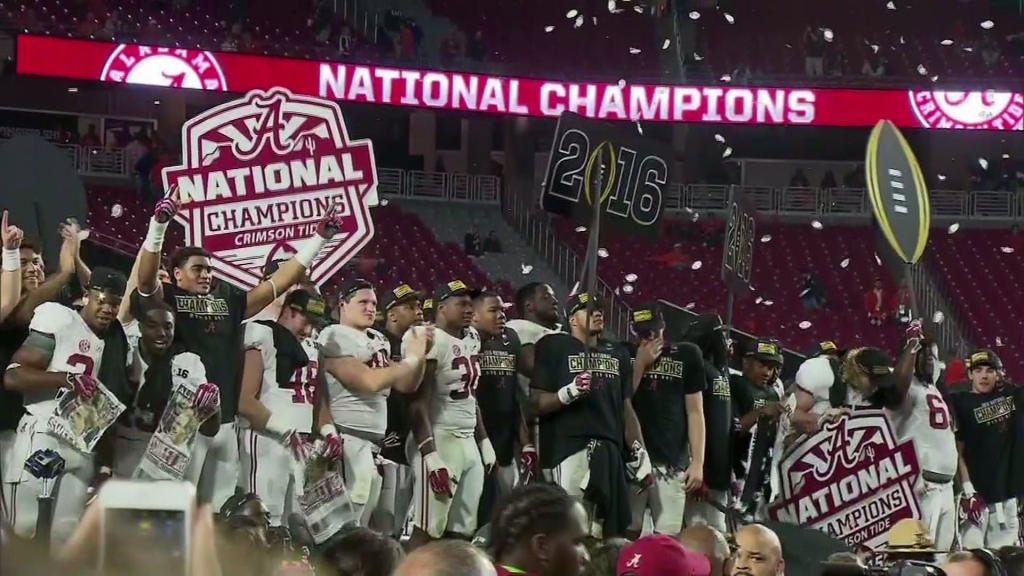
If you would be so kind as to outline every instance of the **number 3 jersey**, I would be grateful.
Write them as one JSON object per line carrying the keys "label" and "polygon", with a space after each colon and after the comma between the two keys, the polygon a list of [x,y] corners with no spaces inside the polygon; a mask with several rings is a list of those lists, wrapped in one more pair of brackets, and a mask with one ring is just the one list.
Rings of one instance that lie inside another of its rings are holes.
{"label": "number 3 jersey", "polygon": [[[457,338],[440,329],[435,330],[434,342],[426,360],[436,360],[435,383],[430,402],[430,420],[433,427],[459,436],[471,437],[475,430],[477,419],[476,389],[480,375],[479,358],[481,347],[481,340],[475,328],[468,327],[462,338]],[[415,331],[422,328],[414,328],[407,331],[403,338],[402,345],[404,358],[409,342],[413,339]]]}
{"label": "number 3 jersey", "polygon": [[[383,438],[387,427],[387,398],[390,393],[389,389],[373,394],[356,392],[349,389],[332,375],[327,372],[328,394],[332,419],[341,426]],[[364,331],[343,325],[332,325],[319,334],[319,341],[323,349],[325,358],[354,358],[374,369],[386,368],[390,364],[391,348],[389,340],[380,332],[372,328]]]}
{"label": "number 3 jersey", "polygon": [[[308,360],[307,364],[291,372],[291,377],[279,373],[279,364],[286,361],[288,357],[281,354],[278,344],[275,340],[274,329],[261,322],[250,322],[245,324],[244,345],[247,350],[260,350],[263,366],[263,374],[258,398],[271,413],[282,418],[286,425],[306,434],[311,431],[313,419],[313,397],[320,367],[319,362],[320,351],[316,341],[310,338],[299,338],[298,341]],[[248,423],[241,419],[240,425],[247,427]]]}

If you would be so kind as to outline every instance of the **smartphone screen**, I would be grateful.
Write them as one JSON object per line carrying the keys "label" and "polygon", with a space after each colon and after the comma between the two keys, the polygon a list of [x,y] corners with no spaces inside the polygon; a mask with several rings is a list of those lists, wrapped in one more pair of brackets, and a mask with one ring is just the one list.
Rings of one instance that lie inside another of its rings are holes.
{"label": "smartphone screen", "polygon": [[143,573],[137,571],[154,566],[165,567],[167,576],[188,576],[189,561],[186,538],[186,513],[179,510],[155,510],[116,508],[106,508],[104,519],[104,573]]}

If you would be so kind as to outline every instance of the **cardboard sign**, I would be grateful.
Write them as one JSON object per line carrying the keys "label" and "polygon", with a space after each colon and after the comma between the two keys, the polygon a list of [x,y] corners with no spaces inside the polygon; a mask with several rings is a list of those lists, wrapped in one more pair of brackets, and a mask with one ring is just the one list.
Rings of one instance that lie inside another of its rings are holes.
{"label": "cardboard sign", "polygon": [[[547,166],[540,203],[547,212],[573,217],[582,224],[590,226],[593,205],[602,207],[602,225],[648,236],[656,236],[669,188],[673,157],[671,149],[653,139],[641,137],[632,123],[608,123],[565,112],[560,116]],[[594,189],[594,181],[600,168],[603,154],[605,167],[600,190]]]}
{"label": "cardboard sign", "polygon": [[722,278],[727,287],[737,295],[745,295],[750,288],[756,229],[756,208],[753,202],[734,186],[729,199],[729,213],[726,231],[726,245],[723,251]]}
{"label": "cardboard sign", "polygon": [[898,521],[907,518],[921,518],[921,513],[915,489],[920,470],[913,444],[909,442],[898,443],[889,419],[884,412],[877,410],[857,411],[833,424],[828,424],[814,436],[800,438],[786,450],[779,464],[780,498],[768,508],[772,520],[820,529],[852,546],[879,549],[887,543],[887,531]]}
{"label": "cardboard sign", "polygon": [[265,92],[256,89],[240,99],[212,108],[187,122],[182,129],[183,165],[166,168],[162,174],[165,189],[177,184],[183,206],[176,218],[184,227],[187,244],[201,246],[213,255],[214,275],[246,290],[260,284],[263,267],[271,261],[291,258],[305,240],[313,235],[320,220],[332,204],[338,206],[344,219],[341,231],[324,248],[307,271],[310,278],[318,287],[334,275],[372,238],[375,229],[368,209],[378,204],[376,188],[378,181],[371,141],[350,139],[338,103],[329,100],[295,95],[278,87]]}
{"label": "cardboard sign", "polygon": [[919,260],[926,246],[930,225],[930,205],[926,183],[914,153],[898,129],[890,121],[880,121],[871,132],[866,153],[865,170],[869,195],[873,211],[882,233],[898,257],[907,264],[914,264]]}

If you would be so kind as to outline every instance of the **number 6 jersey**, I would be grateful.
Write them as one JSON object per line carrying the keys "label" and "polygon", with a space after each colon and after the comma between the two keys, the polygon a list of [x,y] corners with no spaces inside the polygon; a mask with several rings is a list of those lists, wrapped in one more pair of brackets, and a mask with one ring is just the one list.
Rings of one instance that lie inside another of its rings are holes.
{"label": "number 6 jersey", "polygon": [[[271,413],[282,417],[285,424],[299,432],[309,433],[312,427],[314,390],[319,371],[319,362],[320,352],[317,343],[312,338],[299,338],[302,348],[309,360],[306,366],[298,368],[286,382],[279,382],[278,369],[278,352],[274,337],[274,329],[260,321],[245,324],[244,346],[248,349],[256,349],[260,351],[263,363],[263,376],[258,398]],[[244,427],[248,422],[240,422]]]}
{"label": "number 6 jersey", "polygon": [[[390,393],[389,389],[373,394],[361,393],[352,391],[328,372],[326,375],[331,414],[334,422],[347,428],[383,437],[387,427],[387,398]],[[382,334],[373,328],[364,331],[341,325],[331,325],[319,334],[319,341],[324,351],[325,358],[355,358],[373,369],[383,368],[389,365],[391,353],[390,341]]]}
{"label": "number 6 jersey", "polygon": [[[435,330],[434,343],[426,359],[436,361],[435,384],[430,404],[430,419],[433,427],[461,436],[471,437],[475,431],[477,410],[476,393],[480,372],[478,356],[481,348],[480,338],[475,328],[468,327],[462,339],[457,338],[440,329]],[[414,334],[415,328],[407,331],[402,340],[403,358],[406,354],[406,349]]]}

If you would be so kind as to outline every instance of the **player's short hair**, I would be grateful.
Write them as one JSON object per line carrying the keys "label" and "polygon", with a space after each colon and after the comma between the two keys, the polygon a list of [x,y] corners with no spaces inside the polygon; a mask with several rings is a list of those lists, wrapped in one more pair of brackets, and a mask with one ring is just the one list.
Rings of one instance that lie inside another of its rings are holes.
{"label": "player's short hair", "polygon": [[477,294],[473,299],[474,306],[481,305],[491,298],[501,298],[496,292],[484,290]]}
{"label": "player's short hair", "polygon": [[413,555],[427,555],[431,558],[430,569],[421,572],[422,576],[475,576],[483,573],[483,567],[491,564],[491,560],[482,552],[474,547],[468,542],[461,540],[447,539],[433,541],[414,550]]}
{"label": "player's short hair", "polygon": [[33,240],[27,239],[23,239],[19,247],[19,250],[27,249],[32,251],[35,255],[42,255],[43,251],[41,245]]}
{"label": "player's short hair", "polygon": [[490,553],[497,561],[505,553],[528,541],[536,534],[553,534],[565,529],[574,521],[573,512],[575,501],[566,491],[557,485],[542,483],[533,483],[512,490],[497,503],[491,518]]}
{"label": "player's short hair", "polygon": [[623,549],[629,545],[629,541],[622,538],[613,538],[603,542],[600,542],[593,548],[589,550],[590,560],[581,572],[581,576],[605,576],[609,574],[616,574],[618,559]]}
{"label": "player's short hair", "polygon": [[185,246],[177,249],[173,252],[169,258],[169,267],[168,272],[173,272],[174,269],[184,267],[189,259],[197,256],[207,258],[213,257],[209,251],[197,246]]}
{"label": "player's short hair", "polygon": [[397,541],[387,536],[364,527],[358,527],[341,533],[327,542],[322,550],[322,560],[328,564],[333,574],[341,574],[347,576],[391,576],[406,554]]}
{"label": "player's short hair", "polygon": [[140,320],[146,317],[150,312],[158,310],[170,313],[173,317],[175,313],[174,309],[167,303],[163,300],[143,299],[142,303]]}
{"label": "player's short hair", "polygon": [[515,305],[520,314],[524,313],[526,302],[534,298],[542,287],[547,286],[547,284],[542,282],[531,282],[524,285],[517,290],[515,294]]}

